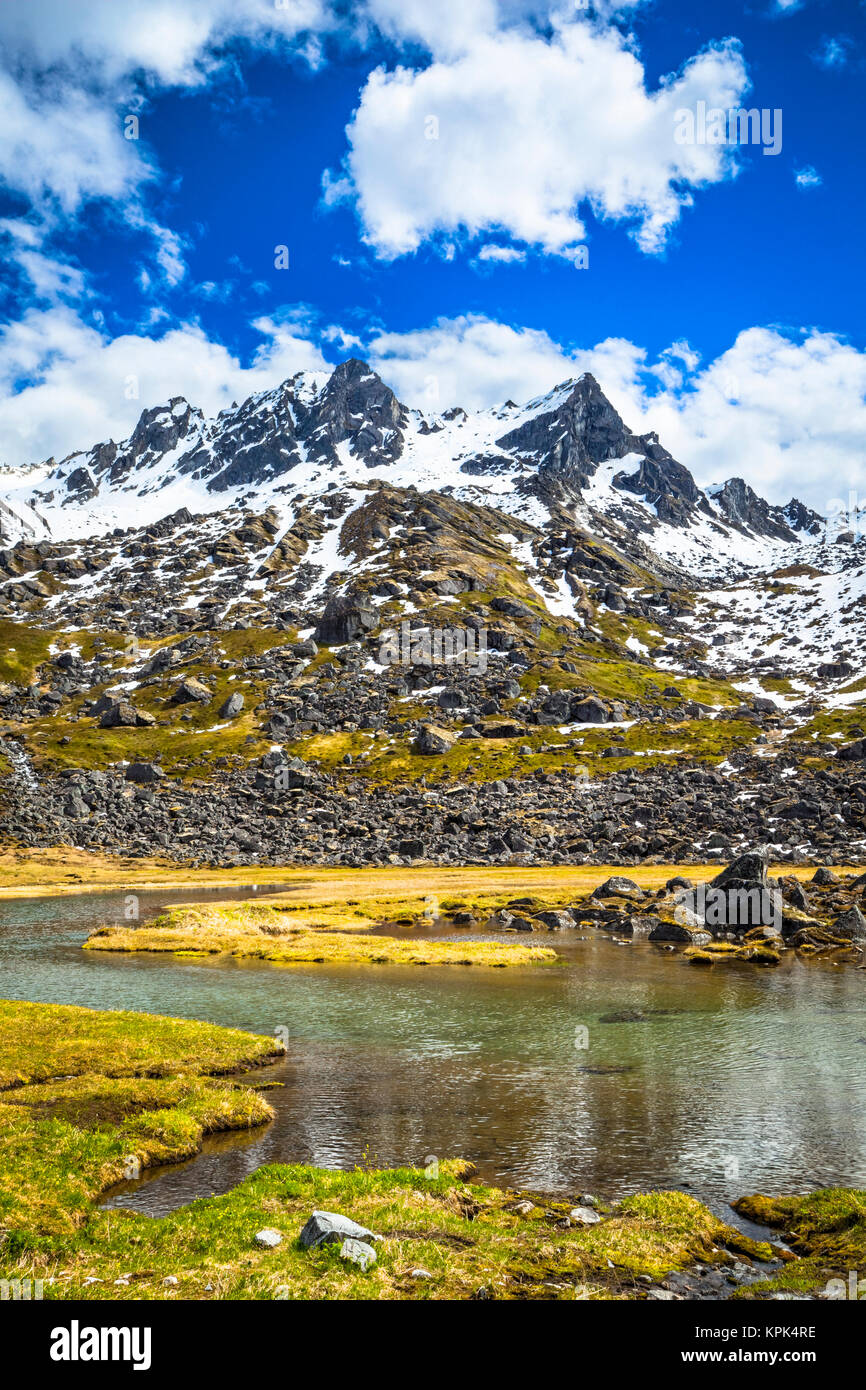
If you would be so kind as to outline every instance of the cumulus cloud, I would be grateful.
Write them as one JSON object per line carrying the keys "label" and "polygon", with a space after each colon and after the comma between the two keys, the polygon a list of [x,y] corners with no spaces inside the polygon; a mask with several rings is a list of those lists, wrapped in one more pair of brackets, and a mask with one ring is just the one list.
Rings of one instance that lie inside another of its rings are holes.
{"label": "cumulus cloud", "polygon": [[370,343],[370,361],[405,401],[423,409],[443,409],[456,403],[473,409],[501,404],[508,396],[521,403],[582,372],[591,371],[629,426],[638,433],[656,429],[663,444],[693,472],[701,485],[740,475],[773,501],[786,502],[794,493],[821,511],[830,496],[866,487],[862,442],[866,428],[866,355],[835,335],[813,331],[796,333],[758,326],[742,332],[728,350],[704,365],[690,344],[677,341],[651,362],[645,349],[622,338],[607,339],[587,349],[566,350],[543,331],[506,325],[481,316],[462,316],[411,333],[383,333]]}
{"label": "cumulus cloud", "polygon": [[[17,466],[82,449],[113,436],[117,441],[129,435],[142,409],[181,394],[210,415],[256,391],[263,390],[301,370],[322,370],[328,365],[312,338],[312,324],[304,313],[257,319],[254,325],[264,341],[247,366],[221,344],[210,339],[198,324],[190,323],[171,328],[159,337],[130,333],[110,339],[96,325],[86,322],[70,305],[32,309],[0,331],[0,463]],[[16,390],[21,380],[32,383]]]}
{"label": "cumulus cloud", "polygon": [[479,36],[454,57],[435,61],[422,69],[380,67],[370,75],[347,133],[349,147],[342,171],[325,175],[325,203],[354,202],[365,239],[381,258],[391,259],[414,252],[428,239],[470,238],[502,230],[518,243],[565,255],[586,237],[582,210],[590,207],[598,217],[626,223],[643,251],[659,252],[697,188],[734,176],[736,163],[730,146],[676,143],[676,113],[704,100],[712,107],[738,106],[748,84],[742,55],[734,40],[711,46],[650,92],[640,61],[619,29],[582,22],[559,25],[550,38],[514,30]]}
{"label": "cumulus cloud", "polygon": [[28,0],[24,3],[15,2],[0,5],[0,39],[9,62],[47,71],[58,66],[75,70],[82,82],[108,86],[143,71],[149,80],[163,86],[192,86],[204,83],[225,60],[223,47],[234,39],[245,39],[262,46],[297,40],[299,35],[320,33],[334,23],[328,0],[126,0],[121,5],[108,0]]}
{"label": "cumulus cloud", "polygon": [[0,126],[0,185],[28,202],[44,221],[60,226],[75,218],[86,204],[101,199],[119,211],[129,225],[151,237],[155,252],[141,282],[176,286],[186,273],[180,238],[145,211],[147,189],[159,175],[143,140],[126,137],[124,119],[139,115],[149,93],[161,87],[200,87],[231,61],[230,41],[245,40],[268,48],[290,43],[315,62],[314,35],[332,24],[329,0],[180,0],[124,0],[123,5],[101,0],[18,0],[0,5]]}

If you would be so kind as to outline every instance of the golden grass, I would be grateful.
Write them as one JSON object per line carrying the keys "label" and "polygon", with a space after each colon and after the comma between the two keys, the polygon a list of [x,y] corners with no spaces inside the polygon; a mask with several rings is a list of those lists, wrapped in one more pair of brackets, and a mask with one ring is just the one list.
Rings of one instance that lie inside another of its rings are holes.
{"label": "golden grass", "polygon": [[146,927],[131,929],[119,927],[101,928],[86,941],[84,949],[127,952],[160,952],[188,956],[227,955],[285,964],[368,964],[517,966],[556,961],[556,953],[548,948],[496,942],[453,942],[425,939],[413,940],[369,933],[367,920],[351,913],[297,912],[262,902],[208,906],[195,905],[173,908]]}
{"label": "golden grass", "polygon": [[[221,888],[258,885],[303,892],[306,903],[337,903],[363,898],[450,895],[539,893],[562,901],[591,891],[612,874],[623,873],[644,888],[659,888],[674,874],[683,874],[700,883],[720,872],[721,863],[648,865],[624,868],[620,865],[528,867],[513,866],[423,867],[392,866],[362,869],[245,866],[240,868],[198,869],[164,859],[113,856],[62,846],[36,850],[8,848],[0,852],[0,898],[98,892],[117,887],[157,890],[206,887]],[[807,880],[815,868],[778,865],[772,871]],[[860,873],[863,866],[834,866],[839,873]]]}

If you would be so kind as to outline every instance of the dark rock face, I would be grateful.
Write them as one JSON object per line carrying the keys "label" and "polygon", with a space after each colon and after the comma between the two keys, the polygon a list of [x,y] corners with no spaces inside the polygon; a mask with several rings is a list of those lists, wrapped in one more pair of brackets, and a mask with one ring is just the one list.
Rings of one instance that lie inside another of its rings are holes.
{"label": "dark rock face", "polygon": [[[720,510],[728,521],[739,528],[748,530],[757,535],[772,537],[788,541],[796,539],[785,512],[779,508],[770,506],[764,499],[760,498],[742,478],[735,477],[728,480],[714,498]],[[808,510],[803,508],[803,520]],[[799,511],[791,514],[800,517]],[[789,506],[794,507],[793,501]]]}
{"label": "dark rock face", "polygon": [[676,525],[688,524],[701,495],[689,471],[675,460],[659,443],[655,432],[638,438],[639,448],[629,452],[643,452],[645,456],[636,471],[628,476],[624,470],[614,475],[613,486],[634,493],[655,507],[660,520]]}
{"label": "dark rock face", "polygon": [[794,497],[782,510],[782,514],[790,527],[796,532],[804,532],[813,536],[818,536],[822,531],[824,524],[824,518]]}
{"label": "dark rock face", "polygon": [[551,411],[540,414],[496,440],[499,447],[530,459],[549,480],[561,479],[579,488],[588,485],[600,461],[622,457],[629,452],[630,436],[622,420],[602,392],[595,378],[587,373],[577,381],[568,396]]}
{"label": "dark rock face", "polygon": [[315,633],[315,643],[324,646],[337,646],[350,642],[372,630],[378,625],[378,616],[375,609],[362,597],[347,595],[334,597],[327,605]]}

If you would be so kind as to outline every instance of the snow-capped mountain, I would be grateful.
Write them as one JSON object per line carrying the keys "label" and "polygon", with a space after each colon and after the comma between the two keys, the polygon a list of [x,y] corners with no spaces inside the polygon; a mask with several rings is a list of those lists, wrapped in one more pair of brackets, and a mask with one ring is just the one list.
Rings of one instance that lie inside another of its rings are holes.
{"label": "snow-capped mountain", "polygon": [[[837,533],[795,498],[785,508],[768,504],[740,477],[703,490],[652,433],[633,435],[590,374],[561,383],[543,397],[472,413],[456,408],[437,413],[407,409],[369,366],[352,358],[328,375],[302,373],[209,419],[181,397],[144,411],[130,437],[0,477],[0,614],[75,626],[124,625],[149,634],[197,625],[280,623],[313,630],[327,601],[348,594],[411,616],[468,590],[490,595],[520,589],[541,601],[552,618],[575,621],[591,640],[600,640],[599,610],[641,624],[664,608],[668,620],[649,629],[654,659],[661,669],[698,661],[695,643],[746,666],[758,656],[810,675],[820,664],[847,666],[847,649],[866,635],[866,556],[855,532]],[[647,652],[647,641],[634,633],[626,644],[632,653]]]}
{"label": "snow-capped mountain", "polygon": [[6,542],[21,538],[62,540],[103,534],[116,527],[147,525],[183,507],[199,515],[234,507],[275,506],[286,526],[292,523],[291,495],[360,483],[448,491],[461,501],[488,502],[542,526],[554,509],[566,509],[590,529],[611,524],[641,537],[663,558],[726,570],[735,554],[748,564],[766,558],[765,541],[794,542],[818,531],[822,520],[794,499],[785,509],[768,505],[740,478],[729,479],[720,489],[700,490],[688,470],[665,450],[655,434],[632,435],[590,374],[560,384],[542,398],[469,414],[458,407],[439,414],[409,410],[365,363],[352,358],[329,375],[302,373],[209,419],[181,397],[144,411],[127,441],[99,443],[88,450],[1,480],[0,533]]}

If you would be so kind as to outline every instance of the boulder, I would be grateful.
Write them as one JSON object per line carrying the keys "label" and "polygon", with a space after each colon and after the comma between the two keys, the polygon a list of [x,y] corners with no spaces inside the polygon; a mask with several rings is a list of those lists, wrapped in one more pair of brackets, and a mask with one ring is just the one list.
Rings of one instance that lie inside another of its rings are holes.
{"label": "boulder", "polygon": [[598,1212],[587,1206],[577,1206],[569,1211],[569,1219],[572,1223],[585,1226],[595,1224],[600,1222],[601,1218]]}
{"label": "boulder", "polygon": [[850,744],[840,747],[836,752],[836,758],[847,761],[858,761],[866,758],[866,738],[861,738]]}
{"label": "boulder", "polygon": [[245,702],[244,696],[241,692],[236,691],[229,696],[220,708],[218,713],[218,717],[225,719],[235,718],[243,710]]}
{"label": "boulder", "polygon": [[857,941],[866,941],[866,919],[858,906],[854,905],[833,922],[831,930],[834,935]]}
{"label": "boulder", "polygon": [[161,780],[165,775],[162,769],[152,763],[146,762],[130,763],[125,770],[125,781],[137,783],[152,783]]}
{"label": "boulder", "polygon": [[712,939],[710,933],[704,930],[675,922],[660,920],[650,933],[648,939],[652,942],[678,942],[696,945],[705,945]]}
{"label": "boulder", "polygon": [[300,1233],[299,1242],[303,1248],[313,1249],[323,1244],[342,1243],[347,1240],[352,1240],[365,1242],[378,1241],[383,1238],[350,1218],[338,1213],[314,1210]]}
{"label": "boulder", "polygon": [[213,695],[210,689],[195,677],[188,677],[181,684],[171,698],[170,703],[176,705],[198,702],[204,704],[212,701]]}
{"label": "boulder", "polygon": [[449,751],[455,740],[455,735],[449,731],[438,726],[430,724],[423,724],[414,741],[414,751],[421,754],[432,756],[441,756]]}
{"label": "boulder", "polygon": [[609,721],[609,711],[602,701],[593,696],[572,704],[570,717],[572,722],[581,723],[603,724]]}
{"label": "boulder", "polygon": [[342,645],[362,637],[378,625],[379,619],[376,609],[371,605],[365,596],[335,596],[328,603],[314,633],[314,639],[317,644],[327,646]]}
{"label": "boulder", "polygon": [[591,896],[595,898],[616,897],[623,897],[631,899],[640,899],[645,897],[644,889],[624,876],[612,876],[594,890]]}
{"label": "boulder", "polygon": [[822,866],[817,869],[810,882],[815,885],[824,886],[839,884],[842,880],[832,870],[824,866]]}
{"label": "boulder", "polygon": [[730,889],[758,887],[764,889],[768,888],[767,871],[769,860],[769,852],[765,847],[757,851],[751,851],[739,856],[711,881],[711,887]]}
{"label": "boulder", "polygon": [[99,721],[99,728],[132,727],[149,727],[155,723],[155,717],[149,713],[138,711],[128,702],[122,700],[106,709]]}

